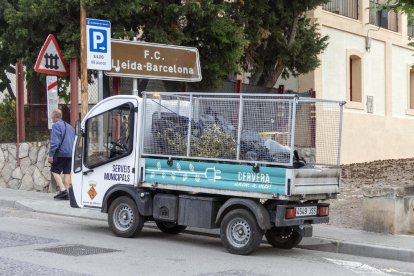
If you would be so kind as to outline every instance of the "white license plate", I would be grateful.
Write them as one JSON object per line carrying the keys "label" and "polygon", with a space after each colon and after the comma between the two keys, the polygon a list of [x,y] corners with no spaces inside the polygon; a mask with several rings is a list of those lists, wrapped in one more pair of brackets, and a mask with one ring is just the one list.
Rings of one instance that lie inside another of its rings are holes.
{"label": "white license plate", "polygon": [[296,215],[297,217],[306,216],[316,216],[317,214],[317,207],[315,206],[309,206],[307,207],[296,207]]}

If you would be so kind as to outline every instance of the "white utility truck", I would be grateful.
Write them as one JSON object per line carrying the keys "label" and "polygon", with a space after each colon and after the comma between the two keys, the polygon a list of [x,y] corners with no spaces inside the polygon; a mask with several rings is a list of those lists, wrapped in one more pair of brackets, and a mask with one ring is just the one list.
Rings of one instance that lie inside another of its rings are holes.
{"label": "white utility truck", "polygon": [[209,229],[220,228],[220,235],[223,245],[232,254],[249,254],[258,247],[264,235],[271,245],[278,248],[289,249],[299,244],[302,238],[312,236],[312,224],[329,222],[329,199],[335,198],[340,190],[340,156],[342,113],[344,102],[301,97],[295,95],[196,93],[157,93],[145,92],[142,97],[132,96],[113,96],[102,101],[92,108],[78,127],[73,157],[72,186],[69,190],[71,206],[77,208],[95,208],[107,213],[109,226],[116,236],[132,237],[140,233],[145,222],[153,220],[161,231],[170,234],[177,234],[188,226]]}

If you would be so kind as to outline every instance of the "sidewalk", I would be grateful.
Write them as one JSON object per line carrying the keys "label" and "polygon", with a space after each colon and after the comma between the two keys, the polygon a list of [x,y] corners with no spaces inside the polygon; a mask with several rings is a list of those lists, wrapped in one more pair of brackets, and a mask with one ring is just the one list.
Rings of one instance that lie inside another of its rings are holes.
{"label": "sidewalk", "polygon": [[[299,247],[305,249],[369,257],[373,257],[398,260],[409,262],[414,262],[414,236],[404,235],[389,235],[335,227],[327,225],[314,225],[313,238],[304,238]],[[52,194],[28,191],[22,191],[4,188],[0,188],[0,207],[14,208],[29,211],[66,216],[77,217],[99,220],[107,220],[107,215],[102,213],[98,210],[81,209],[71,208],[68,201],[54,200]],[[194,228],[187,228],[187,233],[214,236],[218,236],[218,231]]]}

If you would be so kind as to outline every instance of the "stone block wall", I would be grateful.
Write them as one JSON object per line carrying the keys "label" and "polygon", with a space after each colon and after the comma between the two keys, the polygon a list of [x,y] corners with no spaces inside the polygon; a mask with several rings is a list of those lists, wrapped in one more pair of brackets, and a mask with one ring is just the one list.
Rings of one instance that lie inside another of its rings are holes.
{"label": "stone block wall", "polygon": [[396,234],[414,234],[414,186],[408,186],[404,187],[384,187],[364,188],[363,213],[364,222],[363,229],[367,231]]}
{"label": "stone block wall", "polygon": [[31,143],[24,143],[20,144],[18,149],[16,148],[16,144],[0,144],[0,187],[22,190],[33,190],[37,191],[48,192],[51,178],[50,169],[50,165],[47,161],[47,154],[49,147],[49,142],[33,142]]}

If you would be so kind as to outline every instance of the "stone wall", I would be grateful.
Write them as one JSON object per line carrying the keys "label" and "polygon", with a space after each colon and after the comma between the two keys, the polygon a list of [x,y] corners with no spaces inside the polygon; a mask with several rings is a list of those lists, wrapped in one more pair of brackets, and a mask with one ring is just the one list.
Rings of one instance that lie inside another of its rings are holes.
{"label": "stone wall", "polygon": [[410,186],[402,187],[372,187],[363,189],[364,196],[363,205],[363,229],[367,231],[396,234],[414,234],[414,185]]}
{"label": "stone wall", "polygon": [[32,143],[24,143],[20,144],[18,149],[16,148],[16,144],[0,144],[0,187],[22,190],[33,190],[37,191],[48,192],[51,178],[50,169],[50,165],[47,161],[47,154],[49,147],[49,142],[34,142]]}

